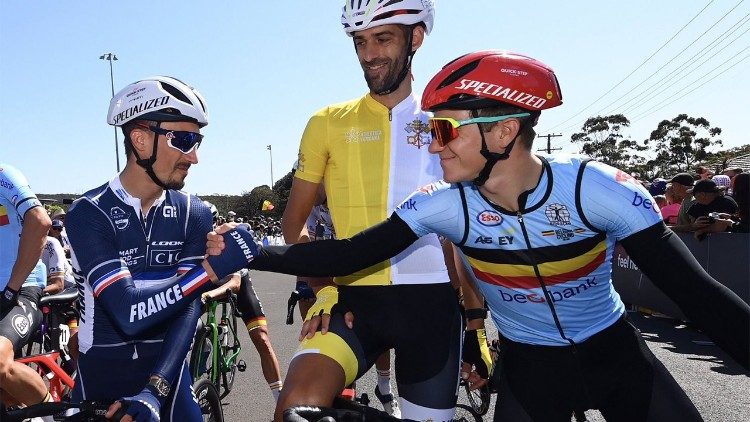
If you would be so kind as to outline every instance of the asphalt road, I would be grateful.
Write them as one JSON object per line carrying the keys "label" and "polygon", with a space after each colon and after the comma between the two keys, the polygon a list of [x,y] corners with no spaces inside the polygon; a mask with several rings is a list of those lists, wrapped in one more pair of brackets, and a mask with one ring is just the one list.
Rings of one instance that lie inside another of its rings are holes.
{"label": "asphalt road", "polygon": [[[665,319],[633,314],[633,320],[642,333],[652,351],[662,361],[695,404],[706,421],[750,421],[750,377],[704,336],[690,328]],[[260,360],[246,332],[240,335],[243,346],[242,357],[247,363],[247,371],[238,375],[233,391],[223,400],[225,421],[271,421],[275,403],[260,370]],[[286,305],[290,293],[294,286],[294,278],[290,276],[259,272],[253,272],[253,283],[263,305],[268,319],[271,338],[284,375],[289,362],[297,347],[297,338],[301,324],[299,314],[295,313],[295,325],[285,325]],[[374,400],[375,373],[373,369],[358,382],[358,392],[367,392]],[[597,411],[587,411],[587,419],[591,421],[604,421]],[[494,405],[494,395],[493,404],[484,419],[491,422]],[[460,397],[460,402],[466,402],[465,397]]]}

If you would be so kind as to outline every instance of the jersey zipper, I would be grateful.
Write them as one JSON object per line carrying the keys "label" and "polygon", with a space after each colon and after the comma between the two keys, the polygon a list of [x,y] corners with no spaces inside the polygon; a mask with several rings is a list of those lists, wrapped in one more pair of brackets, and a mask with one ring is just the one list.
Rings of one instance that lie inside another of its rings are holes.
{"label": "jersey zipper", "polygon": [[390,123],[392,120],[392,111],[390,108],[388,111],[388,119]]}
{"label": "jersey zipper", "polygon": [[529,252],[529,256],[532,260],[532,264],[536,277],[543,292],[553,317],[555,323],[561,338],[569,342],[572,347],[575,354],[575,342],[565,335],[557,314],[553,303],[552,298],[542,277],[537,262],[532,257],[532,247],[521,211],[518,211],[516,215],[521,228]]}

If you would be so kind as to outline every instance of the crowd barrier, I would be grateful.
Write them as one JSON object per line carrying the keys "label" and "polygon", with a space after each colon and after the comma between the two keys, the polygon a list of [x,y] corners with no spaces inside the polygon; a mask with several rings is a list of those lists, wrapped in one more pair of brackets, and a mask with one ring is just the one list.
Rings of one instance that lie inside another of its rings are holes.
{"label": "crowd barrier", "polygon": [[[750,234],[744,233],[717,233],[707,235],[705,239],[701,241],[696,240],[691,233],[680,233],[679,236],[702,266],[710,275],[733,291],[747,303],[750,303]],[[613,283],[623,302],[647,308],[675,318],[685,320],[686,318],[676,305],[643,274],[632,261],[623,247],[617,243],[613,257]],[[679,272],[679,268],[673,270]]]}

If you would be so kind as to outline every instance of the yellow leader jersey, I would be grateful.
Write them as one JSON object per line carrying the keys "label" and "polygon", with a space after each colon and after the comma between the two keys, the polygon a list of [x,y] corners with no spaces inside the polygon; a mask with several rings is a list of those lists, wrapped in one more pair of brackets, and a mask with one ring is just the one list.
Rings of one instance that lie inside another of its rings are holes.
{"label": "yellow leader jersey", "polygon": [[[309,120],[301,141],[298,167],[295,177],[314,183],[324,183],[333,224],[338,238],[348,238],[369,227],[383,221],[398,207],[411,207],[416,205],[409,201],[402,203],[413,191],[441,178],[439,157],[428,152],[431,139],[427,113],[422,112],[413,94],[390,110],[367,94],[359,99],[329,106],[319,111]],[[432,234],[421,238],[400,254],[395,257],[349,276],[335,278],[339,285],[375,285],[441,283],[449,281],[440,244],[436,235]]]}

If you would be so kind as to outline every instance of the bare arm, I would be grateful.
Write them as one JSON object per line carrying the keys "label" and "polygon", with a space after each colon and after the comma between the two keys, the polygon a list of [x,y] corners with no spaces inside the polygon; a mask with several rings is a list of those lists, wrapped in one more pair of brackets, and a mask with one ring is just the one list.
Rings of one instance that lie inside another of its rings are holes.
{"label": "bare arm", "polygon": [[43,291],[46,294],[52,295],[61,292],[64,288],[64,275],[56,275],[47,278],[47,284]]}
{"label": "bare arm", "polygon": [[28,210],[24,216],[24,220],[19,244],[18,257],[13,267],[11,275],[7,285],[14,290],[19,290],[39,260],[46,241],[47,232],[51,226],[51,221],[43,207],[38,206]]}
{"label": "bare arm", "polygon": [[222,298],[226,296],[226,291],[230,290],[231,292],[236,294],[240,288],[241,277],[239,271],[231,275],[226,277],[228,280],[226,283],[217,288],[204,293],[200,296],[203,298],[213,299]]}
{"label": "bare arm", "polygon": [[[292,186],[286,208],[283,214],[281,223],[282,231],[286,244],[292,244],[309,242],[310,238],[305,224],[308,218],[316,201],[320,184],[303,180],[295,177],[293,180]],[[334,284],[332,278],[328,277],[305,277],[304,279],[315,293],[326,286]]]}

